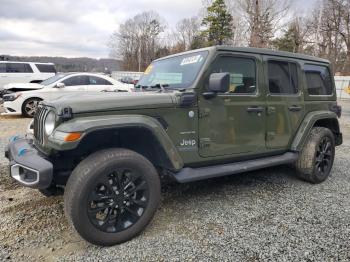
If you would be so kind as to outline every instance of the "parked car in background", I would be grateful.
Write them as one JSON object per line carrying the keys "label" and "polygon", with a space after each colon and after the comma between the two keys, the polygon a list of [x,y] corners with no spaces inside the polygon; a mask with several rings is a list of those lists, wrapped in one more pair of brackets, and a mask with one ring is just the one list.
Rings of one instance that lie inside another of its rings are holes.
{"label": "parked car in background", "polygon": [[138,79],[133,78],[129,76],[124,76],[126,77],[123,77],[119,80],[123,83],[130,84],[137,84],[138,80]]}
{"label": "parked car in background", "polygon": [[52,63],[44,63],[24,62],[4,61],[0,61],[0,97],[5,93],[3,92],[11,91],[13,92],[27,90],[32,86],[28,85],[22,88],[15,86],[17,85],[5,86],[11,83],[17,84],[18,83],[38,83],[55,75],[56,73],[55,65]]}
{"label": "parked car in background", "polygon": [[[127,92],[131,91],[133,85],[124,84],[105,75],[89,73],[60,73],[44,81],[37,85],[37,89],[35,90],[20,92],[16,92],[9,94],[3,95],[5,113],[1,115],[22,115],[28,117],[33,117],[39,102],[43,100],[50,100],[55,99],[67,94],[71,94],[73,92],[78,92],[83,93],[91,91],[99,92],[102,91],[122,91]],[[19,84],[17,85],[23,87],[26,85],[35,85],[33,84]]]}

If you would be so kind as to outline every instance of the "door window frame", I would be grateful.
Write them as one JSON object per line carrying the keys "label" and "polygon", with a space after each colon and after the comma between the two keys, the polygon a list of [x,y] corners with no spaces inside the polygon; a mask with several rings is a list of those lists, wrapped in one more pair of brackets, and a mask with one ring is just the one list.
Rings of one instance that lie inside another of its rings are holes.
{"label": "door window frame", "polygon": [[[275,58],[269,57],[265,59],[264,60],[264,64],[265,74],[266,80],[265,78],[266,90],[266,96],[269,97],[269,96],[274,97],[299,97],[302,95],[302,91],[303,87],[301,80],[301,72],[302,72],[300,63],[299,62],[295,60],[289,59]],[[297,69],[297,74],[298,92],[296,93],[271,93],[269,87],[269,74],[268,65],[269,61],[293,63],[296,65]]]}
{"label": "door window frame", "polygon": [[[332,70],[331,70],[329,65],[320,64],[314,63],[305,62],[303,65],[302,72],[305,78],[305,93],[306,93],[308,97],[316,98],[321,97],[329,98],[334,96],[336,92],[334,92],[335,90],[334,77],[332,77]],[[304,67],[307,65],[320,66],[325,67],[328,71],[329,74],[332,79],[331,80],[332,88],[332,92],[331,94],[321,95],[310,95],[308,91],[308,86],[306,72],[304,69]]]}
{"label": "door window frame", "polygon": [[[221,57],[242,58],[250,59],[250,60],[254,61],[255,71],[255,79],[256,89],[254,93],[250,93],[246,94],[244,93],[217,93],[217,96],[220,97],[259,97],[261,93],[260,91],[259,84],[259,75],[258,71],[259,69],[257,61],[257,57],[252,55],[247,54],[247,55],[243,54],[231,53],[218,53],[212,60],[210,63],[210,66],[207,73],[205,74],[204,79],[204,83],[208,85],[209,77],[210,77],[213,66],[217,60]],[[203,93],[206,90],[202,90]]]}

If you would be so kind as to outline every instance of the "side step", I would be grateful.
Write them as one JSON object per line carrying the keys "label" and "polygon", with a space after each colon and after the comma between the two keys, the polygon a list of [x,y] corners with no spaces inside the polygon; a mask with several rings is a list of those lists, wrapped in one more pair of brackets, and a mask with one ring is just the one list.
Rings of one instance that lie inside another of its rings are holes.
{"label": "side step", "polygon": [[192,168],[186,167],[177,173],[173,175],[176,180],[180,183],[184,183],[207,179],[217,177],[246,172],[268,167],[286,164],[294,163],[298,157],[298,153],[288,152],[281,155],[268,157],[252,160],[237,162],[229,164],[217,165],[213,166],[196,168]]}

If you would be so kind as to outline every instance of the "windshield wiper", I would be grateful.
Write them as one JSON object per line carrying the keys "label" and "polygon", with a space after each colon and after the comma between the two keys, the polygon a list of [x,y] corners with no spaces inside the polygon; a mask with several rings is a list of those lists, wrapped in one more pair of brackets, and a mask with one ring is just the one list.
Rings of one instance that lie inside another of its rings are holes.
{"label": "windshield wiper", "polygon": [[156,88],[161,90],[159,91],[166,91],[166,87],[169,87],[169,84],[162,84],[158,83],[160,84],[150,85],[151,86],[143,85],[136,85],[135,88],[140,88],[141,92],[144,89],[148,90],[150,89],[154,89]]}

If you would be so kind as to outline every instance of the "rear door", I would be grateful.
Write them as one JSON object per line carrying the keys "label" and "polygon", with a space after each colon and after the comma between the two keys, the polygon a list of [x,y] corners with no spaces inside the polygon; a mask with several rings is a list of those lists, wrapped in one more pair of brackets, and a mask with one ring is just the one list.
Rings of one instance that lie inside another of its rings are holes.
{"label": "rear door", "polygon": [[199,104],[199,135],[200,147],[199,152],[202,157],[207,157],[239,154],[253,152],[257,153],[265,151],[265,95],[261,92],[261,88],[259,84],[260,56],[225,53],[217,56],[216,60],[212,63],[205,81],[204,93],[208,84],[210,74],[226,72],[230,74],[230,87],[228,92],[224,93],[219,93],[216,97],[207,99],[200,95]]}
{"label": "rear door", "polygon": [[6,63],[6,73],[2,76],[3,82],[3,84],[14,83],[27,83],[31,81],[32,79],[33,74],[33,70],[29,64],[27,63]]}
{"label": "rear door", "polygon": [[71,76],[62,81],[65,85],[65,87],[60,89],[62,90],[67,91],[87,91],[87,88],[90,82],[89,81],[89,76],[87,75],[74,75],[76,76]]}
{"label": "rear door", "polygon": [[299,126],[304,116],[304,104],[301,89],[301,82],[298,75],[301,75],[300,65],[295,61],[289,61],[285,59],[278,59],[264,56],[264,61],[267,79],[267,83],[268,91],[266,99],[267,100],[266,121],[266,144],[268,148],[279,149],[286,149]]}

